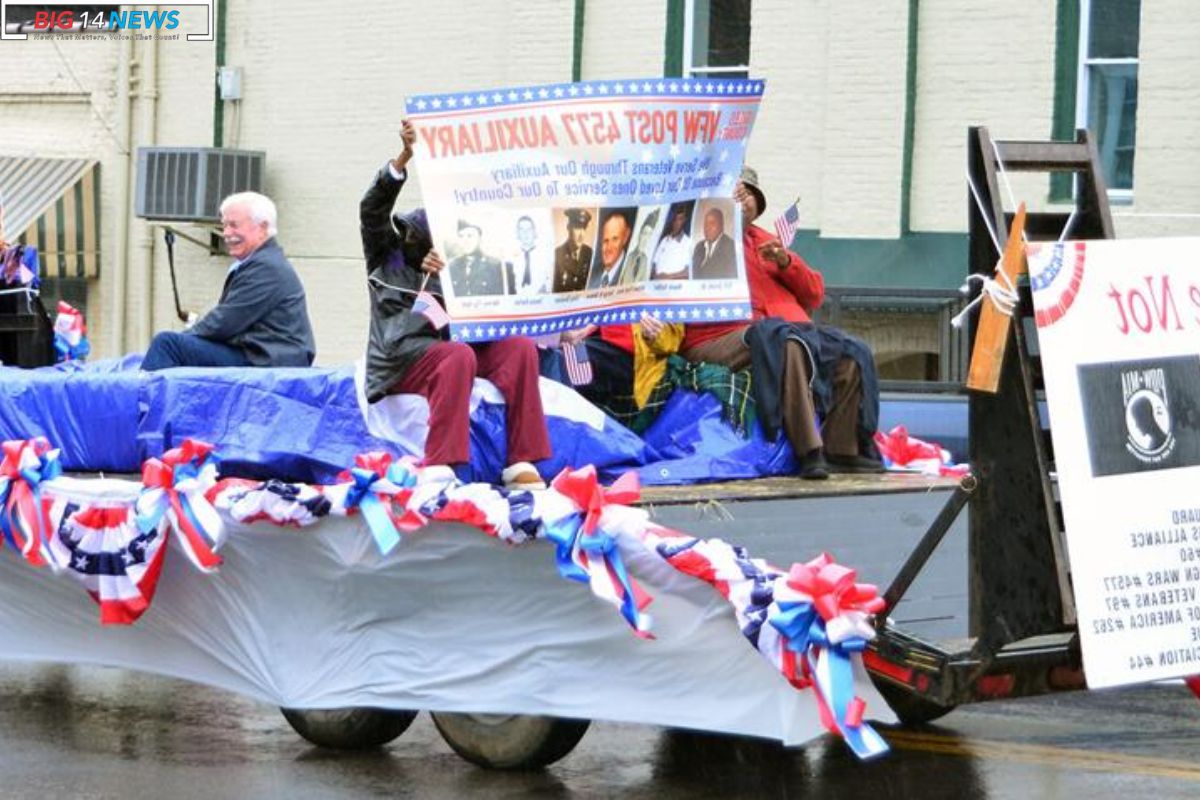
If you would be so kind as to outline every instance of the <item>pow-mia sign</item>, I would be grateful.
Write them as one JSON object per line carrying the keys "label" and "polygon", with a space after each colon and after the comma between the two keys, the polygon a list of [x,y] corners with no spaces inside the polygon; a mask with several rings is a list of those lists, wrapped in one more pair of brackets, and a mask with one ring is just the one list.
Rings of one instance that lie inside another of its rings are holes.
{"label": "pow-mia sign", "polygon": [[1177,441],[1172,430],[1168,396],[1167,397],[1165,371],[1158,367],[1144,370],[1132,370],[1123,372],[1121,378],[1125,404],[1126,450],[1143,463],[1153,464],[1161,462],[1173,452]]}
{"label": "pow-mia sign", "polygon": [[1146,361],[1083,365],[1078,368],[1093,475],[1100,476],[1173,468],[1200,464],[1200,357],[1187,356]]}

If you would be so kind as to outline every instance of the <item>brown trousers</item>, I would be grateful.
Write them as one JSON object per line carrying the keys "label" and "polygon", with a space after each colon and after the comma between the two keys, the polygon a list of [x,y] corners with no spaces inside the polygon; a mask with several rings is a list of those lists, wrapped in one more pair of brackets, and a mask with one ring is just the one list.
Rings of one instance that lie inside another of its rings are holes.
{"label": "brown trousers", "polygon": [[[861,372],[856,362],[849,358],[842,358],[835,369],[832,381],[832,404],[819,430],[816,423],[817,416],[810,386],[810,364],[806,349],[798,341],[788,340],[785,356],[781,397],[783,430],[798,457],[823,446],[826,452],[840,456],[858,456],[857,429],[858,411],[862,395]],[[688,361],[720,364],[736,371],[751,366],[750,349],[743,339],[744,328],[685,350],[681,353]]]}

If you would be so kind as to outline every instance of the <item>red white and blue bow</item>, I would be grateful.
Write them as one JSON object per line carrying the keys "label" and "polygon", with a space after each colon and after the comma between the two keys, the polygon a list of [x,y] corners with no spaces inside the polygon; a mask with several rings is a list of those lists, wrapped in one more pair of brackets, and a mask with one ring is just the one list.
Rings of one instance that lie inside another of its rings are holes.
{"label": "red white and blue bow", "polygon": [[348,514],[357,509],[364,518],[381,554],[387,555],[401,542],[400,531],[410,532],[421,528],[426,522],[422,514],[408,508],[407,504],[416,483],[416,473],[413,464],[407,460],[393,461],[393,457],[385,452],[372,452],[355,456],[355,466],[339,475],[339,488],[345,491],[340,503],[333,505]]}
{"label": "red white and blue bow", "polygon": [[594,594],[614,604],[637,635],[644,638],[654,638],[650,632],[650,617],[642,612],[652,599],[636,583],[626,569],[616,536],[605,529],[603,518],[606,506],[630,503],[640,498],[640,488],[636,473],[626,473],[609,488],[600,486],[594,466],[588,466],[575,471],[565,470],[554,479],[552,488],[574,504],[575,512],[544,521],[546,536],[556,544],[556,563],[561,577],[588,583]]}
{"label": "red white and blue bow", "polygon": [[41,495],[40,483],[61,476],[62,468],[58,459],[59,451],[51,448],[46,439],[39,438],[3,442],[3,459],[0,463],[0,529],[5,540],[34,566],[43,566],[49,562],[47,544],[52,529]]}
{"label": "red white and blue bow", "polygon": [[160,459],[152,458],[143,463],[142,475],[143,489],[136,502],[138,528],[144,533],[156,528],[165,518],[179,535],[181,546],[195,566],[205,572],[215,571],[222,561],[216,552],[224,542],[226,535],[224,524],[205,493],[216,484],[217,461],[210,444],[188,439],[180,447],[167,451]]}
{"label": "red white and blue bow", "polygon": [[58,361],[84,360],[90,353],[90,346],[86,334],[86,325],[82,313],[66,302],[59,300],[54,326],[54,344]]}
{"label": "red white and blue bow", "polygon": [[778,610],[767,620],[785,639],[784,675],[797,686],[811,683],[817,698],[822,722],[829,731],[840,734],[855,753],[863,759],[888,752],[888,745],[871,726],[863,722],[864,701],[854,694],[855,659],[861,673],[861,653],[874,634],[869,617],[883,609],[884,602],[873,585],[855,583],[856,571],[835,563],[827,553],[807,563],[794,564],[787,575],[776,580],[774,597]]}

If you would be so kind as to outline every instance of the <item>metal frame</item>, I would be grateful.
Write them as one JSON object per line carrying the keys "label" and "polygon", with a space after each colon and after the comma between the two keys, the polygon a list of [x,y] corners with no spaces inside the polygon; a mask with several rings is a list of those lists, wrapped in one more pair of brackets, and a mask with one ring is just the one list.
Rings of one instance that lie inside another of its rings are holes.
{"label": "metal frame", "polygon": [[[971,393],[969,400],[970,463],[975,474],[954,493],[884,595],[892,610],[932,554],[960,510],[969,503],[970,639],[959,648],[924,642],[882,621],[865,663],[876,678],[908,692],[925,706],[923,718],[932,718],[929,707],[947,709],[970,702],[1085,687],[1061,513],[1054,486],[1052,445],[1039,410],[1042,379],[1028,283],[1019,284],[1020,304],[1012,325],[1011,353],[1003,365],[997,394]],[[1079,131],[1075,142],[994,142],[982,126],[968,130],[968,178],[975,191],[968,195],[970,272],[991,275],[1007,238],[1012,215],[1004,209],[998,182],[1005,171],[1075,173],[1078,187],[1073,214],[1031,212],[1026,219],[1027,240],[1058,240],[1071,216],[1072,238],[1113,239],[1113,227],[1097,152],[1086,131]],[[995,231],[999,241],[994,244],[988,227]]]}

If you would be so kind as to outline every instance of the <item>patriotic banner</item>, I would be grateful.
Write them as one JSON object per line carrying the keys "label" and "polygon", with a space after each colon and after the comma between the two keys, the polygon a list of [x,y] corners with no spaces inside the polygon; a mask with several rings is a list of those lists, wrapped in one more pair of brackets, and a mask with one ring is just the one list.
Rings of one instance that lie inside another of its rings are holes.
{"label": "patriotic banner", "polygon": [[1200,674],[1200,509],[1195,490],[1200,471],[1200,282],[1195,267],[1200,238],[1030,244],[1027,248],[1032,291],[1085,670],[1089,686],[1097,688]]}
{"label": "patriotic banner", "polygon": [[442,279],[453,340],[488,341],[514,335],[543,336],[594,324],[634,323],[644,311],[671,322],[716,322],[750,318],[742,244],[740,211],[732,197],[764,87],[758,80],[658,78],[545,85],[410,97],[406,108],[418,132],[414,165],[419,175],[435,247],[448,262]]}

